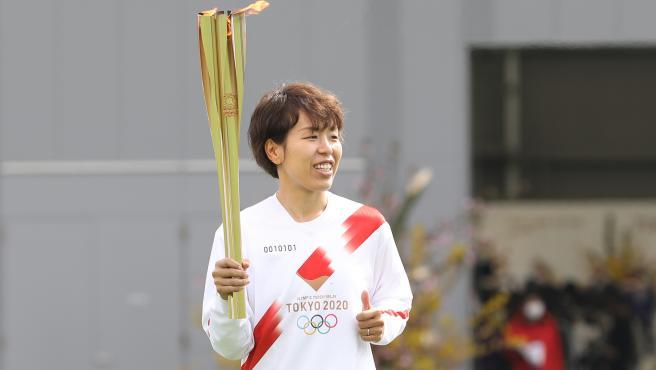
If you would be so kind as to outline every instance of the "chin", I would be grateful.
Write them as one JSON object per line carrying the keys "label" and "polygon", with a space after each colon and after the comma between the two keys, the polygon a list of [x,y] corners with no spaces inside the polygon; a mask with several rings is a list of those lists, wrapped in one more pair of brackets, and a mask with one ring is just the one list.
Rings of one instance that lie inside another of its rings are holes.
{"label": "chin", "polygon": [[315,186],[315,189],[318,191],[326,191],[330,190],[333,184],[333,181],[328,182],[330,183],[325,183]]}

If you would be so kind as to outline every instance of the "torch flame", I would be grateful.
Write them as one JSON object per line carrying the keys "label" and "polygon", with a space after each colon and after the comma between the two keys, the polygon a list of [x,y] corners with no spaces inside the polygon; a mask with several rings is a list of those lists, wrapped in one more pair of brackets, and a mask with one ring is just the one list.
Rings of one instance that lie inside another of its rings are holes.
{"label": "torch flame", "polygon": [[213,9],[202,11],[198,14],[201,16],[212,16],[218,13],[218,8],[213,8]]}
{"label": "torch flame", "polygon": [[259,13],[263,10],[267,8],[270,4],[266,1],[260,0],[248,6],[238,10],[234,11],[233,14],[236,14],[245,13],[245,15],[254,15]]}

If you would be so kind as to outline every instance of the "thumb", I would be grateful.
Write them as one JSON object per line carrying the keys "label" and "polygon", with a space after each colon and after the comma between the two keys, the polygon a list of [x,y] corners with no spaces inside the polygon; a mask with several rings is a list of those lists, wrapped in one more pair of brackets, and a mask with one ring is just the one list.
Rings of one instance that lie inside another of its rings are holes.
{"label": "thumb", "polygon": [[361,297],[363,307],[363,311],[370,310],[371,308],[369,293],[366,290],[362,292]]}

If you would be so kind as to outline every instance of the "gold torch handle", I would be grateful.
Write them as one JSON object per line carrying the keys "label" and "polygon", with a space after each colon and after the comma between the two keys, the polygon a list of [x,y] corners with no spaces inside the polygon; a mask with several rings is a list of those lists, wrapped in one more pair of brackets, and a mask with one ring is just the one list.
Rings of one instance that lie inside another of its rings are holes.
{"label": "gold torch handle", "polygon": [[[238,155],[240,123],[243,93],[244,49],[244,13],[232,14],[215,10],[200,13],[198,18],[199,30],[199,38],[204,94],[213,145],[217,166],[223,224],[225,255],[239,262],[242,260],[240,216]],[[246,318],[246,306],[244,290],[229,295],[229,316],[233,319]]]}

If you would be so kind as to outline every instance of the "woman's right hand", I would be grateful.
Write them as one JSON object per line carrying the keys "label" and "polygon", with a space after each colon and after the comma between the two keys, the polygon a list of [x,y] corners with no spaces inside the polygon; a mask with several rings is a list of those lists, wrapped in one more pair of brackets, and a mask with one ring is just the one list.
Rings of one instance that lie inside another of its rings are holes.
{"label": "woman's right hand", "polygon": [[245,271],[249,268],[250,264],[249,260],[244,259],[241,264],[230,258],[225,258],[215,262],[215,268],[212,273],[216,290],[223,300],[227,300],[232,293],[241,291],[243,288],[249,284],[248,273]]}

